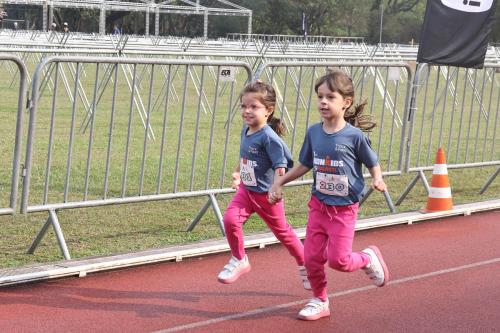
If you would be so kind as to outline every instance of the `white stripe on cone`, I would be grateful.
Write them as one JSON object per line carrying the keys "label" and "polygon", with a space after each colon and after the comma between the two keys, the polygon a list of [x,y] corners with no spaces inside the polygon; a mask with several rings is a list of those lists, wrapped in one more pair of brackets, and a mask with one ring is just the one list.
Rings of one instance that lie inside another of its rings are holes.
{"label": "white stripe on cone", "polygon": [[447,165],[445,164],[435,164],[433,170],[433,174],[447,175],[448,174],[447,169]]}
{"label": "white stripe on cone", "polygon": [[451,188],[447,187],[448,188],[444,188],[430,187],[429,197],[432,198],[450,198],[452,197],[451,192]]}

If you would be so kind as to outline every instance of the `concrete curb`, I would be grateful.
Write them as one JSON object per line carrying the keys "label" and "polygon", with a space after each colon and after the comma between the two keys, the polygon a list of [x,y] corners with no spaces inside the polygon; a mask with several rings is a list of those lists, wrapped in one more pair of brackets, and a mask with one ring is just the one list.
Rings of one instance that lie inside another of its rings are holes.
{"label": "concrete curb", "polygon": [[[180,261],[184,258],[191,257],[198,257],[204,255],[230,251],[225,238],[220,240],[204,241],[192,244],[175,246],[138,252],[69,260],[36,265],[25,266],[18,268],[0,270],[0,287],[71,276],[84,277],[89,273],[168,261]],[[500,209],[500,200],[488,201],[455,206],[454,210],[424,214],[417,212],[402,213],[359,220],[355,230],[363,230],[401,224],[410,224],[417,222],[442,218],[452,216],[463,215],[467,216],[473,213]],[[272,233],[264,233],[260,234],[253,234],[245,237],[245,248],[261,248],[278,242]],[[305,228],[297,228],[296,232],[300,238],[305,237]]]}

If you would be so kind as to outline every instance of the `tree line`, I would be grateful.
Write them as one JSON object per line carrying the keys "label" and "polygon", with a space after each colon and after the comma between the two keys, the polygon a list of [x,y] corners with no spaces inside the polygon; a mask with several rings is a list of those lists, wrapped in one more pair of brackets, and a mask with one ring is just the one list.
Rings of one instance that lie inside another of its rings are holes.
{"label": "tree line", "polygon": [[[252,32],[258,34],[319,35],[341,37],[364,37],[368,43],[401,43],[418,42],[426,4],[426,0],[232,0],[236,4],[253,10]],[[160,35],[169,35],[195,37],[203,35],[203,15],[168,14],[160,16]],[[54,11],[54,19],[59,26],[68,21],[72,31],[91,32],[98,32],[99,11],[82,9],[61,8]],[[106,28],[109,33],[114,25],[118,25],[124,33],[145,34],[145,15],[141,12],[107,12]],[[247,17],[217,16],[209,16],[208,33],[210,38],[224,37],[228,33],[246,33],[248,22]],[[3,9],[9,13],[9,18],[25,20],[30,26],[22,28],[41,29],[42,15],[40,6],[15,6],[5,4]],[[491,37],[491,42],[500,42],[500,11],[497,5]],[[207,6],[220,7],[216,0],[208,0],[201,3]],[[151,15],[149,31],[154,33],[154,19]]]}

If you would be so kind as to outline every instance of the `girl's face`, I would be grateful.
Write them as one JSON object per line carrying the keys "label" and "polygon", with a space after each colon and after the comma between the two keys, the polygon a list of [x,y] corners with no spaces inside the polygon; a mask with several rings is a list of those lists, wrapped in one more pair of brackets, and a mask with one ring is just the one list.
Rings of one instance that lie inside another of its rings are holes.
{"label": "girl's face", "polygon": [[241,101],[240,108],[242,117],[244,121],[248,126],[251,130],[257,130],[263,127],[267,122],[268,117],[272,110],[269,110],[265,105],[260,102],[259,95],[256,93],[246,93],[241,97]]}
{"label": "girl's face", "polygon": [[337,92],[331,91],[326,83],[324,83],[318,87],[317,97],[318,99],[318,109],[323,120],[343,119],[344,114],[346,109],[352,104],[352,98],[348,97],[344,98],[341,94]]}

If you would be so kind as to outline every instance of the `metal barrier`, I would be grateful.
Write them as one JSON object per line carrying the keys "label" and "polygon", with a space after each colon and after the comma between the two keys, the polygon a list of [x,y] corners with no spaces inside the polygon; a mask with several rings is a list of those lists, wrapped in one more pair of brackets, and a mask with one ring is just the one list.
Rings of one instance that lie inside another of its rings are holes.
{"label": "metal barrier", "polygon": [[[9,82],[7,72],[14,74],[19,73],[19,87],[17,95],[17,113],[11,113],[9,109],[14,109],[10,103],[10,96],[5,96],[0,99],[2,102],[2,112],[6,116],[2,118],[2,122],[5,126],[9,126],[13,123],[16,124],[15,131],[11,128],[6,129],[7,133],[2,133],[2,142],[1,146],[2,152],[2,156],[7,156],[11,153],[6,150],[14,147],[12,164],[2,165],[2,179],[10,179],[10,190],[1,188],[1,193],[10,193],[10,199],[8,207],[3,207],[7,205],[2,200],[0,203],[0,215],[11,215],[16,213],[18,192],[21,150],[23,127],[23,112],[25,105],[25,97],[27,89],[27,71],[25,65],[19,57],[8,54],[0,54],[0,64],[6,65],[7,62],[13,62],[18,71],[16,71],[9,66],[4,69],[0,68],[5,73],[0,76],[3,78],[0,83],[0,90],[3,95],[13,91],[11,88],[13,82]],[[11,161],[6,158],[2,158],[2,163]],[[4,174],[4,171],[9,172],[10,170],[10,175]],[[13,144],[9,141],[13,138]]]}
{"label": "metal barrier", "polygon": [[[296,158],[308,125],[320,120],[316,107],[314,87],[316,80],[330,68],[341,68],[351,76],[355,87],[355,103],[367,100],[366,113],[371,114],[378,125],[369,135],[385,176],[393,176],[408,172],[418,173],[396,203],[400,203],[420,178],[428,188],[423,171],[433,169],[433,153],[439,145],[445,147],[450,168],[500,165],[498,158],[500,147],[496,145],[499,120],[500,94],[497,75],[500,65],[488,65],[482,70],[419,66],[414,80],[409,64],[401,62],[274,62],[261,65],[253,77],[251,67],[245,62],[231,61],[178,60],[55,56],[46,58],[39,64],[33,77],[32,100],[27,141],[21,213],[48,212],[49,216],[27,252],[33,253],[49,227],[53,227],[63,256],[68,260],[70,256],[57,216],[58,210],[201,196],[208,196],[207,202],[187,230],[192,230],[209,208],[213,208],[222,233],[224,229],[216,195],[231,192],[229,174],[237,160],[241,126],[233,124],[237,109],[239,92],[252,77],[272,83],[277,92],[277,109],[290,133],[284,138]],[[15,208],[19,158],[20,135],[16,135],[16,151],[13,166],[13,181],[10,214]],[[390,195],[383,193],[390,211],[395,212]],[[290,185],[310,184],[310,175]],[[500,172],[500,167],[483,187],[484,191]],[[21,133],[21,123],[18,116],[17,131]],[[373,191],[368,190],[365,200]]]}
{"label": "metal barrier", "polygon": [[[33,253],[51,224],[54,229],[61,251],[67,260],[70,256],[57,216],[57,210],[208,195],[223,233],[222,217],[215,196],[220,193],[232,192],[227,175],[236,163],[241,126],[232,126],[230,116],[238,101],[239,92],[251,77],[251,71],[247,63],[237,62],[81,57],[48,57],[39,64],[33,77],[32,100],[26,152],[26,176],[23,186],[21,209],[23,213],[47,211],[50,215],[27,252]],[[64,88],[71,87],[73,99],[60,88],[64,66],[76,69],[72,77],[65,76]],[[81,100],[81,91],[92,88],[89,110]],[[41,88],[46,81],[54,82],[52,88],[41,97]],[[142,113],[141,100],[145,106]]]}
{"label": "metal barrier", "polygon": [[[388,62],[381,63],[373,62],[368,63],[350,62],[275,62],[261,66],[257,72],[255,77],[261,77],[269,82],[276,88],[278,101],[278,109],[287,126],[291,133],[286,138],[292,153],[297,157],[300,147],[300,143],[309,125],[320,120],[319,113],[310,110],[316,110],[316,101],[314,86],[317,79],[329,69],[334,68],[339,68],[347,72],[354,81],[356,102],[367,100],[366,114],[370,114],[373,120],[377,122],[377,127],[368,135],[372,142],[372,146],[379,156],[381,167],[385,176],[401,174],[403,165],[403,156],[407,122],[408,104],[412,79],[412,73],[410,68],[406,63]],[[388,205],[391,211],[395,211],[388,193],[384,193]],[[311,178],[291,183],[298,185],[312,182]],[[364,200],[373,192],[368,190]]]}
{"label": "metal barrier", "polygon": [[[424,171],[433,169],[435,153],[438,147],[443,147],[447,157],[448,169],[467,168],[500,165],[500,145],[495,144],[500,138],[498,131],[500,127],[499,107],[500,99],[500,85],[498,81],[499,64],[486,64],[483,69],[473,69],[439,66],[429,66],[425,64],[419,64],[416,73],[414,86],[412,90],[411,113],[411,125],[405,163],[405,171],[418,173],[413,179],[397,200],[396,205],[400,204],[420,179],[428,193],[429,187]],[[488,180],[479,193],[483,193],[500,172],[500,167]]]}

